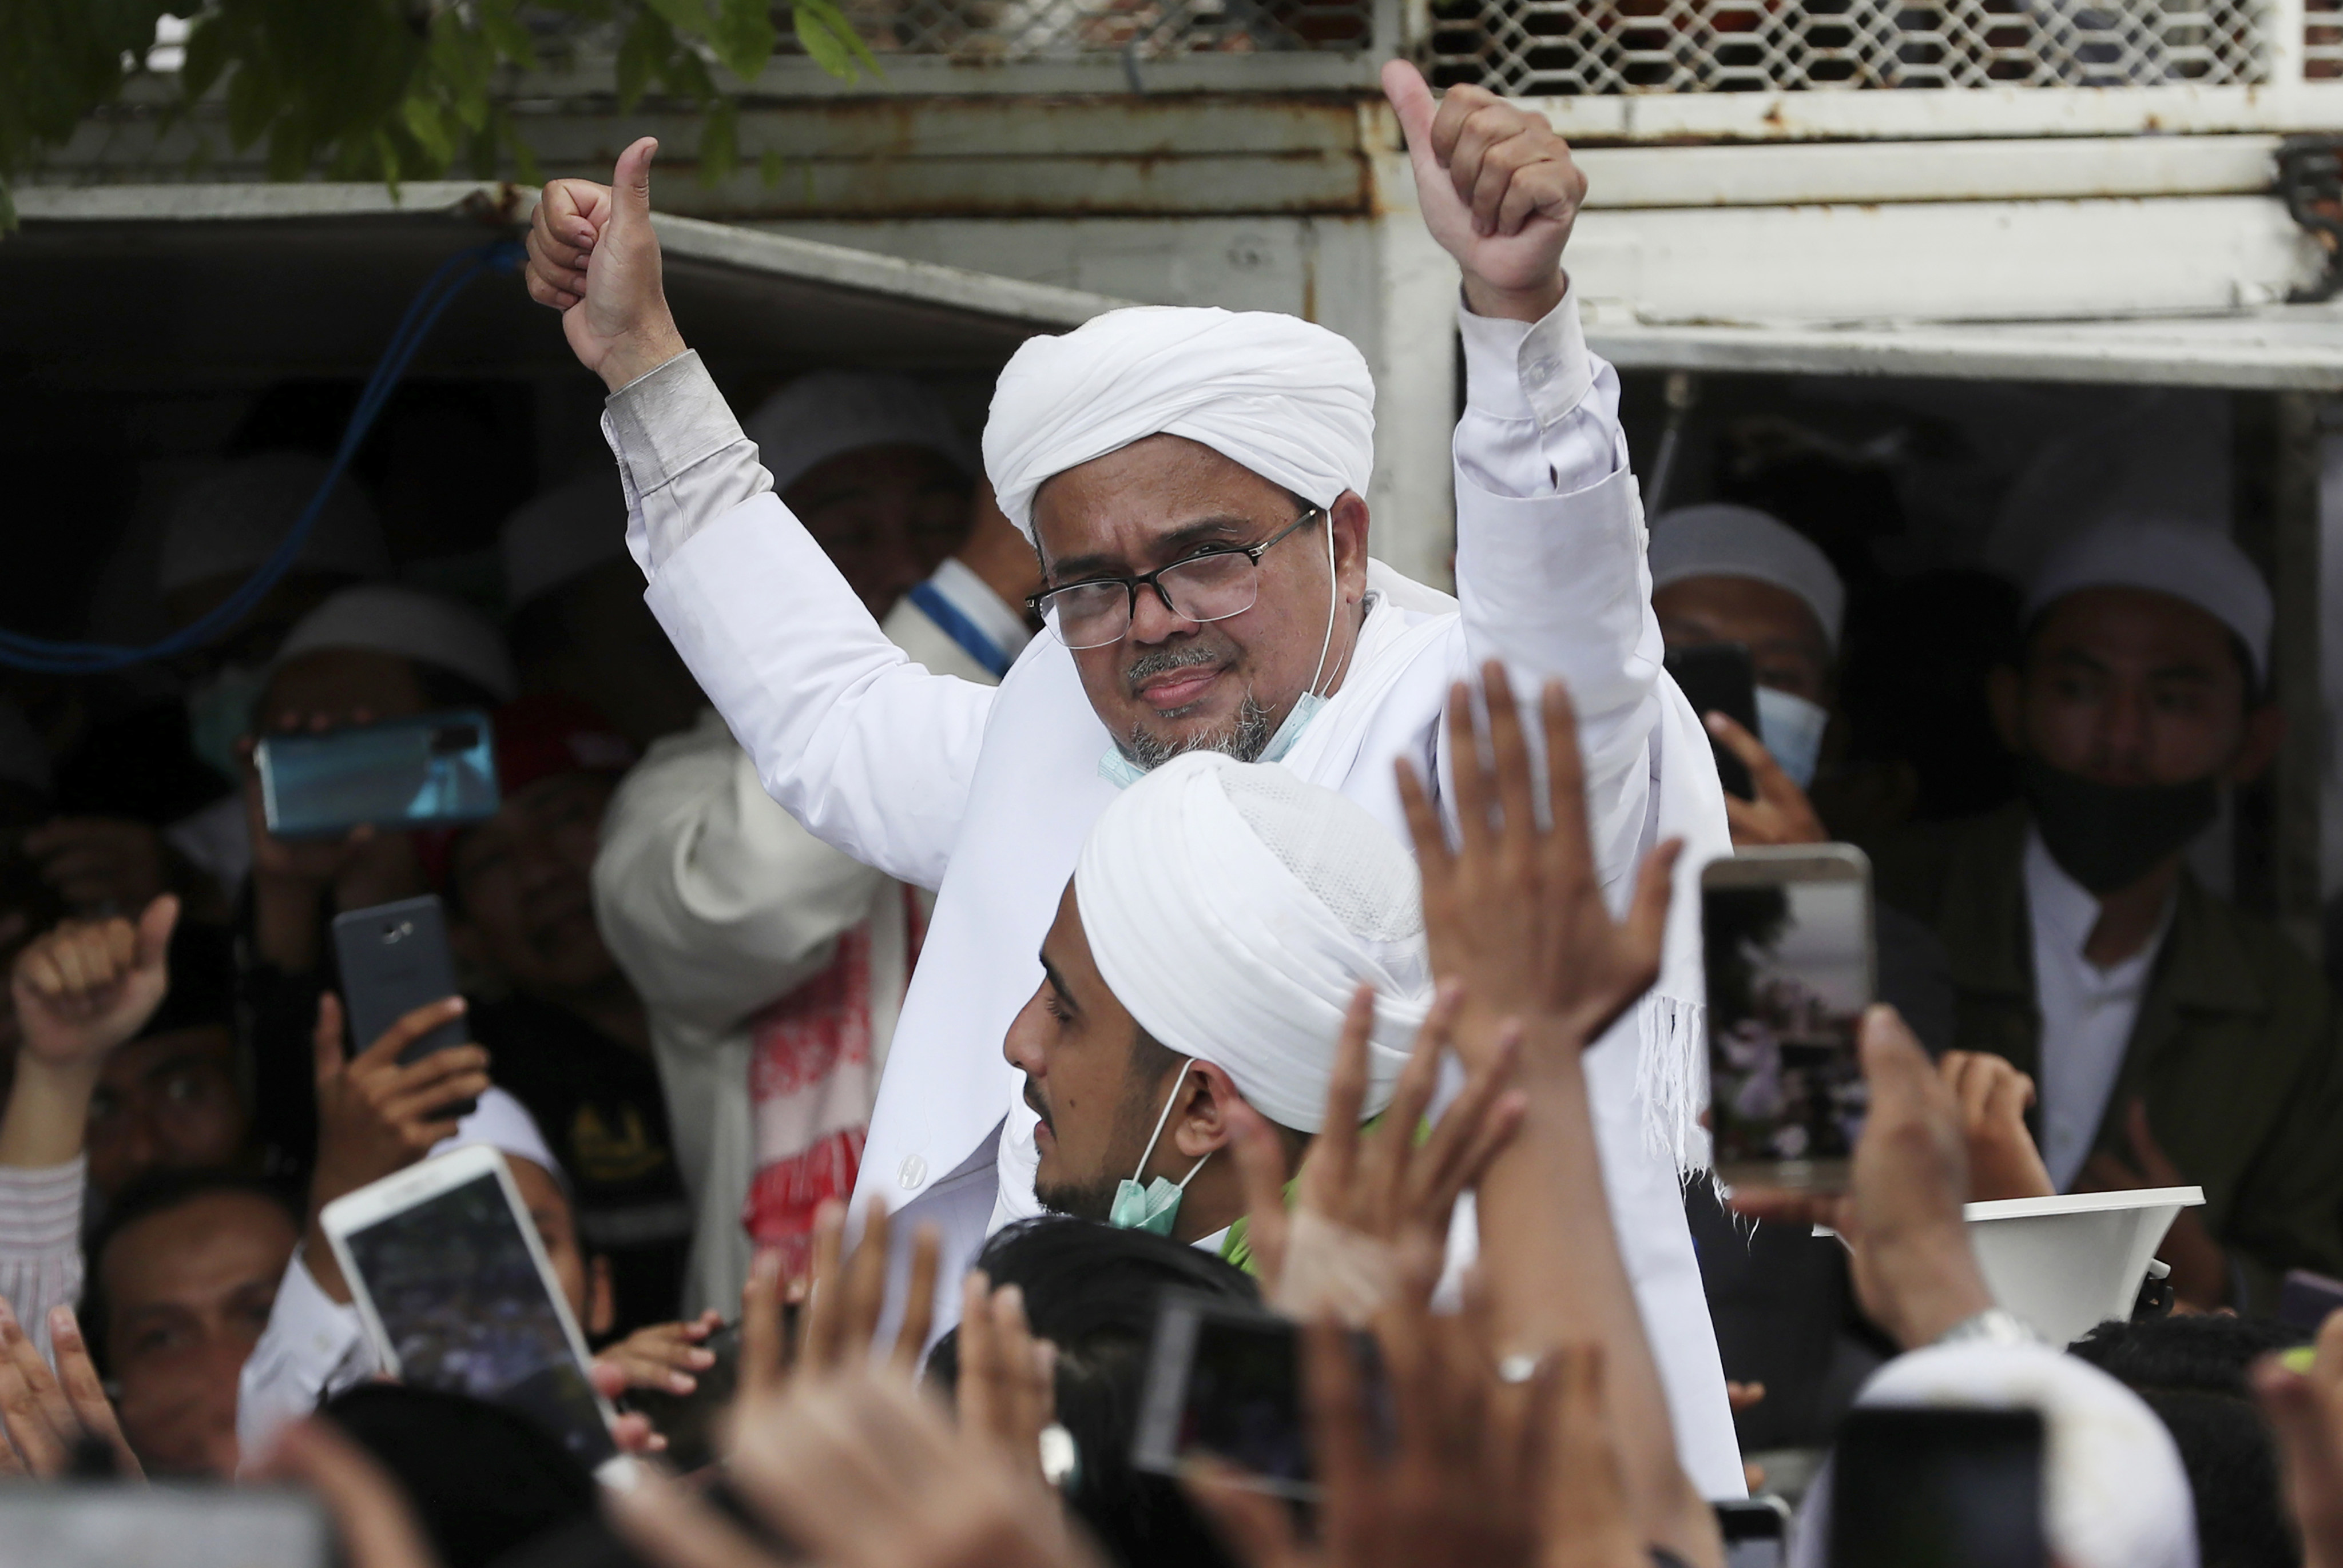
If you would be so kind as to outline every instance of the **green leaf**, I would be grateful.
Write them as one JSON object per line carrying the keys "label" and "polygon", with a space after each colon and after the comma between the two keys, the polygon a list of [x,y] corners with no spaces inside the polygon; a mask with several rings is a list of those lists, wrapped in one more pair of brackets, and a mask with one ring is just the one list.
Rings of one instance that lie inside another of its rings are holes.
{"label": "green leaf", "polygon": [[536,41],[526,25],[517,16],[512,0],[482,0],[477,12],[481,31],[501,56],[526,70],[536,66],[537,61]]}
{"label": "green leaf", "polygon": [[531,146],[520,132],[519,124],[508,111],[500,107],[498,112],[497,122],[501,142],[511,151],[516,179],[524,186],[542,186],[546,176]]}
{"label": "green leaf", "polygon": [[727,98],[712,106],[706,117],[699,148],[699,181],[704,186],[712,186],[729,176],[739,166],[738,128],[739,114],[737,104]]}
{"label": "green leaf", "polygon": [[454,141],[444,124],[440,106],[436,101],[423,96],[411,96],[401,105],[401,120],[432,162],[444,166],[454,156]]}
{"label": "green leaf", "polygon": [[649,8],[683,35],[695,37],[704,35],[710,25],[706,0],[644,0]]}
{"label": "green leaf", "polygon": [[187,102],[198,101],[214,86],[229,60],[230,31],[218,14],[207,12],[195,18],[188,36],[181,74],[182,94]]}
{"label": "green leaf", "polygon": [[769,147],[759,156],[759,167],[761,183],[768,187],[777,186],[784,172],[785,163],[778,150]]}
{"label": "green leaf", "polygon": [[767,0],[719,0],[719,11],[709,40],[722,64],[744,84],[754,80],[772,55],[778,37]]}
{"label": "green leaf", "polygon": [[251,63],[240,65],[228,80],[226,99],[227,130],[232,146],[239,152],[250,146],[267,127],[279,110],[268,91],[265,73]]}
{"label": "green leaf", "polygon": [[668,25],[650,11],[639,11],[622,39],[616,60],[616,85],[620,109],[629,111],[639,103],[654,73],[676,46],[676,39]]}
{"label": "green leaf", "polygon": [[857,81],[864,66],[879,75],[878,62],[843,13],[825,0],[798,0],[793,8],[793,28],[801,45],[820,67],[831,75],[849,82]]}

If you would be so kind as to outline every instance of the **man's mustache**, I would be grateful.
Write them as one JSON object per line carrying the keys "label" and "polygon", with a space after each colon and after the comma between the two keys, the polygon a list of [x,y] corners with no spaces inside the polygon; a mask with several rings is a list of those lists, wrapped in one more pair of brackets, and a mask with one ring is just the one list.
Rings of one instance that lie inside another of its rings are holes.
{"label": "man's mustache", "polygon": [[1038,1094],[1037,1087],[1031,1078],[1027,1078],[1022,1090],[1022,1100],[1033,1111],[1042,1124],[1049,1126],[1054,1134],[1054,1124],[1047,1109]]}
{"label": "man's mustache", "polygon": [[1122,671],[1127,689],[1135,694],[1141,682],[1172,670],[1222,662],[1229,653],[1225,648],[1207,647],[1200,638],[1190,638],[1176,646],[1166,646],[1141,654]]}

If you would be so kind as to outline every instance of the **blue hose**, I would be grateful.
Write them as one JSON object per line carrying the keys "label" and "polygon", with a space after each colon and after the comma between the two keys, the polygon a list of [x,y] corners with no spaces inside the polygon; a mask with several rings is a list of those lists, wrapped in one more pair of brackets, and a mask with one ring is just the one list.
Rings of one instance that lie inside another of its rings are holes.
{"label": "blue hose", "polygon": [[236,625],[270,592],[296,563],[330,494],[427,335],[448,305],[484,271],[510,275],[523,266],[526,252],[518,241],[499,241],[462,250],[443,262],[413,298],[367,380],[323,481],[277,548],[233,594],[194,623],[146,647],[48,640],[0,629],[0,666],[45,674],[99,674],[171,657],[202,647]]}

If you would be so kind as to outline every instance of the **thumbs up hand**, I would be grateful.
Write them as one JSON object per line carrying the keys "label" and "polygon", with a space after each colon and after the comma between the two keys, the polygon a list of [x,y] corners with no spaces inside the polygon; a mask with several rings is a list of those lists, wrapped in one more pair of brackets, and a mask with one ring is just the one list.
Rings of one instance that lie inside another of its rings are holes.
{"label": "thumbs up hand", "polygon": [[12,973],[12,991],[26,1058],[51,1069],[85,1070],[92,1075],[114,1049],[136,1034],[158,1009],[167,988],[167,946],[180,910],[176,897],[164,894],[152,900],[136,922],[118,917],[94,922],[66,921],[21,952]]}
{"label": "thumbs up hand", "polygon": [[611,186],[573,178],[548,182],[530,223],[527,284],[531,298],[562,312],[565,337],[582,365],[599,375],[613,392],[686,351],[663,294],[660,256],[649,209],[649,172],[659,146],[655,138],[642,137],[628,147],[618,160]]}
{"label": "thumbs up hand", "polygon": [[1406,136],[1423,216],[1432,234],[1463,267],[1466,303],[1475,315],[1536,321],[1561,301],[1565,285],[1560,270],[1561,256],[1586,190],[1586,179],[1573,162],[1568,146],[1542,116],[1507,104],[1484,89],[1466,85],[1451,88],[1437,101],[1413,65],[1395,60],[1383,67],[1382,84]]}

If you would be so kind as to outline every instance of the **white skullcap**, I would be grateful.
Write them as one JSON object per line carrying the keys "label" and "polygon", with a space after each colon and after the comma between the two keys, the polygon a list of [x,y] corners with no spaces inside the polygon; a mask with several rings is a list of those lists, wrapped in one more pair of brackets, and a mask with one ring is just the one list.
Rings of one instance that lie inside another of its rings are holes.
{"label": "white skullcap", "polygon": [[2101,521],[2057,551],[2036,574],[2026,601],[2023,618],[2029,624],[2055,600],[2089,588],[2120,587],[2151,590],[2182,599],[2204,610],[2234,632],[2248,651],[2257,682],[2266,679],[2275,609],[2270,589],[2254,565],[2228,538],[2208,527],[2157,518],[2125,517]]}
{"label": "white skullcap", "polygon": [[277,653],[277,667],[303,654],[322,649],[350,648],[389,654],[461,675],[502,702],[518,695],[518,678],[508,652],[495,629],[470,609],[445,598],[401,586],[373,583],[347,588],[326,599],[294,627]]}
{"label": "white skullcap", "polygon": [[745,424],[744,431],[756,443],[777,491],[785,490],[818,465],[849,451],[879,446],[907,445],[932,449],[972,478],[975,467],[967,440],[935,394],[920,383],[900,376],[860,371],[825,370],[802,376],[766,400]]}
{"label": "white skullcap", "polygon": [[539,1166],[568,1193],[569,1190],[568,1177],[528,1110],[508,1091],[492,1086],[482,1092],[473,1111],[459,1121],[456,1131],[432,1147],[426,1158],[465,1147],[486,1146]]}
{"label": "white skullcap", "polygon": [[[236,460],[192,483],[174,499],[166,519],[157,570],[157,589],[164,594],[219,575],[248,573],[274,554],[330,471],[327,460],[299,452],[269,452]],[[303,571],[373,578],[388,575],[391,561],[371,505],[346,477],[330,491],[297,558]]]}
{"label": "white skullcap", "polygon": [[54,788],[54,764],[48,747],[15,702],[0,698],[0,782],[19,784],[45,797]]}
{"label": "white skullcap", "polygon": [[[2045,1531],[2049,1554],[2064,1568],[2197,1568],[2198,1558],[2192,1493],[2178,1451],[2162,1421],[2136,1393],[2105,1372],[2051,1346],[1971,1343],[1920,1349],[1890,1362],[1873,1376],[1857,1398],[1858,1405],[2002,1410],[2032,1409],[2042,1414],[2045,1434]],[[1799,1560],[1816,1563],[1827,1545],[1828,1473],[1808,1495],[1806,1507],[1815,1528],[1801,1528]]]}
{"label": "white skullcap", "polygon": [[1065,335],[1030,337],[1016,352],[999,378],[983,438],[984,463],[1005,516],[1031,540],[1034,494],[1051,477],[1152,435],[1171,434],[1199,442],[1313,505],[1328,508],[1345,491],[1366,492],[1372,477],[1374,387],[1365,359],[1349,340],[1326,328],[1279,313],[1233,313],[1221,308],[1147,307],[1108,311]]}
{"label": "white skullcap", "polygon": [[613,465],[583,474],[523,505],[504,522],[498,542],[504,573],[508,609],[517,610],[604,561],[627,559],[628,510],[617,467]]}
{"label": "white skullcap", "polygon": [[1172,1051],[1221,1066],[1252,1106],[1279,1125],[1313,1133],[1320,1130],[1338,1034],[1357,986],[1373,984],[1380,999],[1369,1052],[1371,1115],[1386,1106],[1433,993],[1414,859],[1362,807],[1275,764],[1243,764],[1215,753],[1191,753],[1155,769],[1112,801],[1088,832],[1073,879],[1081,923],[1101,978],[1142,1030]]}
{"label": "white skullcap", "polygon": [[1684,579],[1710,577],[1754,579],[1780,588],[1800,598],[1815,614],[1829,647],[1835,652],[1842,628],[1845,597],[1843,580],[1822,550],[1806,538],[1764,511],[1736,505],[1708,504],[1671,510],[1651,522],[1647,556],[1654,590]]}

